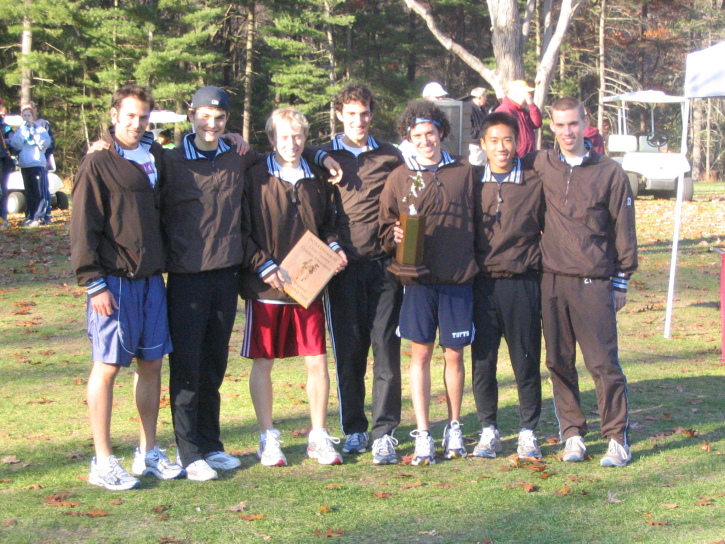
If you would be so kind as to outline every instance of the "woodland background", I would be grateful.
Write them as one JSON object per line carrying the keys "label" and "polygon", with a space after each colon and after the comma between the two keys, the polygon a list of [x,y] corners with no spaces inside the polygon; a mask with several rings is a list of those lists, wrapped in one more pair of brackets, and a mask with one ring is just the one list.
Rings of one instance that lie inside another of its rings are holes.
{"label": "woodland background", "polygon": [[[255,147],[266,148],[263,125],[272,108],[292,103],[312,121],[312,143],[323,142],[335,129],[329,100],[347,81],[358,80],[371,87],[377,98],[373,135],[395,141],[394,121],[410,99],[417,98],[426,81],[438,80],[453,97],[463,97],[475,86],[484,85],[500,92],[506,81],[522,76],[536,85],[535,101],[542,105],[563,94],[578,96],[592,109],[599,125],[605,117],[615,126],[613,108],[600,107],[601,96],[651,88],[681,96],[686,54],[725,39],[725,0],[437,0],[426,3],[413,0],[289,0],[251,1],[199,0],[0,0],[0,94],[15,114],[22,100],[33,98],[40,107],[41,115],[52,122],[58,145],[56,158],[65,177],[71,177],[89,141],[95,140],[107,126],[110,94],[120,85],[131,82],[152,86],[159,108],[184,112],[195,88],[212,83],[226,88],[232,96],[231,131],[242,132]],[[723,99],[694,101],[690,150],[695,180],[714,179],[722,169],[725,150]],[[665,109],[658,128],[673,142],[679,141],[679,114]],[[635,110],[631,118],[635,130],[648,119]]]}

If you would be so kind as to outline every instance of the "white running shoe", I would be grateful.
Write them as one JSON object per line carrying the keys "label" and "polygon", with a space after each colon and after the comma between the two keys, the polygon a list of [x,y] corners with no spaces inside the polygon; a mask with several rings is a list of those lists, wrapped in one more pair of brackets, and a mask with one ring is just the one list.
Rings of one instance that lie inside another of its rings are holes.
{"label": "white running shoe", "polygon": [[582,462],[586,457],[586,447],[583,438],[578,435],[567,438],[562,456],[562,461],[567,462]]}
{"label": "white running shoe", "polygon": [[496,458],[496,454],[502,450],[499,432],[493,425],[482,428],[480,439],[478,443],[475,447],[472,455],[476,457],[491,458]]}
{"label": "white running shoe", "polygon": [[238,468],[241,464],[241,461],[236,457],[230,455],[222,451],[208,453],[204,457],[204,459],[211,468],[218,470],[230,470]]}
{"label": "white running shoe", "polygon": [[201,459],[190,464],[185,468],[187,475],[187,479],[194,481],[208,481],[218,479],[218,474],[205,460]]}
{"label": "white running shoe", "polygon": [[340,444],[340,439],[335,437],[331,437],[326,429],[321,429],[309,431],[308,439],[307,456],[310,458],[317,459],[318,463],[324,465],[341,465],[343,461],[341,454],[335,450],[333,444]]}
{"label": "white running shoe", "polygon": [[537,439],[533,430],[529,429],[522,429],[519,434],[518,439],[518,444],[517,453],[519,458],[530,458],[541,459],[542,455]]}
{"label": "white running shoe", "polygon": [[98,463],[95,457],[92,459],[88,481],[91,484],[103,487],[110,490],[124,491],[140,487],[141,483],[138,479],[128,473],[119,463],[122,459],[118,459],[112,455],[107,458],[106,463]]}
{"label": "white running shoe", "polygon": [[260,435],[260,445],[256,455],[260,460],[262,465],[270,467],[277,466],[287,466],[287,459],[281,449],[280,431],[276,429],[268,429],[266,432]]}
{"label": "white running shoe", "polygon": [[445,459],[463,458],[467,457],[467,452],[465,448],[461,426],[459,422],[455,420],[451,420],[444,430],[443,447]]}
{"label": "white running shoe", "polygon": [[410,465],[419,466],[432,465],[436,463],[435,458],[435,444],[429,430],[413,430],[409,435],[415,438],[415,448],[412,460]]}
{"label": "white running shoe", "polygon": [[175,479],[183,475],[184,469],[179,464],[171,462],[165,452],[156,445],[154,448],[142,455],[140,449],[136,448],[132,465],[131,472],[136,475],[152,475],[161,480]]}
{"label": "white running shoe", "polygon": [[373,464],[378,465],[384,465],[397,464],[398,460],[395,449],[395,447],[399,441],[390,435],[385,435],[380,438],[374,440],[372,448],[373,458]]}
{"label": "white running shoe", "polygon": [[602,458],[599,464],[603,467],[625,467],[632,458],[629,446],[620,444],[616,440],[610,439],[607,453]]}

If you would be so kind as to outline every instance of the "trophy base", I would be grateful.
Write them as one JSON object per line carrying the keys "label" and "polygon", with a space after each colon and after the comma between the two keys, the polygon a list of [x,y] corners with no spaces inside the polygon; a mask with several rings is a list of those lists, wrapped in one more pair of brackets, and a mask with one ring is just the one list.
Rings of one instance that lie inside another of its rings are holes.
{"label": "trophy base", "polygon": [[415,265],[401,264],[394,260],[393,263],[387,267],[388,271],[397,276],[403,278],[416,278],[424,276],[430,273],[426,266],[422,265]]}

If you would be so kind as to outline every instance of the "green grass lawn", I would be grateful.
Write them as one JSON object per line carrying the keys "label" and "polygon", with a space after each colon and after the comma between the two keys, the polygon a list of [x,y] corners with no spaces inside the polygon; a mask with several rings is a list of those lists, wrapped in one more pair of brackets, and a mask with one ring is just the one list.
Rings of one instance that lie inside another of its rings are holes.
{"label": "green grass lawn", "polygon": [[[0,542],[7,543],[305,543],[329,540],[342,543],[711,543],[725,541],[725,364],[721,361],[718,293],[720,258],[710,247],[725,245],[725,184],[696,184],[696,201],[684,205],[672,339],[663,338],[674,201],[646,199],[637,200],[640,269],[632,281],[628,303],[620,314],[620,358],[628,377],[633,462],[625,469],[603,469],[597,464],[607,445],[600,435],[592,382],[579,357],[583,404],[589,416],[591,431],[586,440],[593,459],[577,464],[560,463],[550,385],[544,365],[544,408],[538,433],[545,457],[543,467],[509,461],[516,448],[517,393],[504,344],[500,365],[500,425],[505,447],[498,460],[469,459],[446,461],[424,468],[405,465],[373,467],[370,454],[346,458],[343,467],[322,467],[304,457],[308,422],[302,360],[279,361],[273,374],[276,388],[275,415],[290,467],[263,468],[254,457],[258,436],[247,385],[250,363],[240,357],[244,314],[241,303],[231,345],[228,375],[223,387],[222,432],[227,449],[241,457],[242,468],[209,483],[143,479],[143,489],[120,493],[109,492],[85,483],[92,451],[85,401],[85,384],[90,366],[88,341],[85,332],[85,296],[70,273],[67,214],[60,214],[53,227],[0,230]],[[120,373],[115,392],[113,436],[117,456],[125,457],[127,468],[137,441],[137,419],[131,396],[132,370]],[[432,431],[439,447],[446,416],[441,370],[442,354],[436,353],[433,378]],[[403,422],[397,433],[400,456],[412,454],[414,419],[405,378]],[[462,418],[470,452],[480,431],[468,380]],[[166,387],[163,392],[159,442],[174,451]],[[333,435],[340,436],[334,370],[331,362],[332,393],[328,423]],[[404,346],[404,363],[407,368],[408,346]],[[243,502],[243,512],[230,510]]]}

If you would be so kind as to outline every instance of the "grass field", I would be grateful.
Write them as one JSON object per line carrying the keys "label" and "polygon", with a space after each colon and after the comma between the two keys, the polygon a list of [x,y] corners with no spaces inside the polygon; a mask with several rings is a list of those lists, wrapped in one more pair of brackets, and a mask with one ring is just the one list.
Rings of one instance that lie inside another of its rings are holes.
{"label": "grass field", "polygon": [[[620,357],[628,377],[633,462],[625,469],[603,469],[597,464],[607,445],[599,435],[595,396],[588,374],[580,362],[583,404],[590,417],[591,432],[586,439],[593,459],[575,465],[558,461],[557,429],[546,368],[542,366],[545,402],[539,434],[545,456],[543,466],[512,462],[517,432],[517,395],[504,344],[500,365],[500,424],[505,449],[497,460],[471,459],[444,461],[428,468],[405,466],[373,467],[369,454],[345,459],[343,467],[322,467],[304,457],[308,421],[302,360],[280,361],[273,374],[276,386],[275,414],[291,467],[273,469],[262,467],[254,457],[258,436],[247,385],[250,363],[239,357],[244,317],[241,306],[231,343],[228,375],[223,387],[222,430],[227,449],[242,458],[242,468],[209,483],[143,479],[143,489],[115,494],[85,483],[92,451],[85,401],[85,384],[90,366],[85,326],[85,296],[69,272],[68,214],[59,214],[54,226],[36,229],[5,229],[0,236],[0,543],[301,543],[331,541],[343,543],[712,543],[725,541],[725,367],[721,360],[718,291],[720,256],[710,248],[725,245],[725,184],[697,184],[695,201],[684,205],[672,339],[662,338],[672,230],[673,201],[646,199],[637,200],[640,269],[632,281],[628,303],[620,314]],[[137,420],[131,397],[132,371],[120,374],[115,392],[113,435],[116,455],[130,459],[137,440]],[[432,431],[439,446],[446,415],[441,372],[441,353],[436,353],[433,382]],[[397,433],[400,456],[412,453],[413,412],[405,379],[403,423]],[[464,399],[464,432],[472,449],[479,432],[469,381]],[[160,443],[174,452],[166,387],[162,393]],[[329,425],[333,435],[339,436],[333,362]],[[404,364],[410,355],[404,346]]]}

